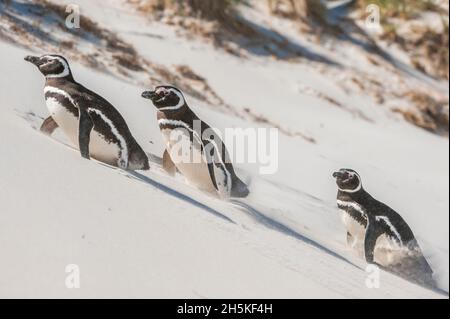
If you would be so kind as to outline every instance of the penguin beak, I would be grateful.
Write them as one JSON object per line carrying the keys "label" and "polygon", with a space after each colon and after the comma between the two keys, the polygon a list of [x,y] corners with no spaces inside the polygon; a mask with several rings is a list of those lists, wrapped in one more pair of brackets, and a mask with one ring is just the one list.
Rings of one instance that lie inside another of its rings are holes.
{"label": "penguin beak", "polygon": [[145,99],[148,99],[153,100],[157,95],[155,91],[146,91],[142,93],[142,97]]}
{"label": "penguin beak", "polygon": [[344,173],[343,175],[343,173],[339,171],[340,172],[334,172],[333,175],[334,178],[343,178]]}
{"label": "penguin beak", "polygon": [[33,64],[37,66],[39,66],[40,59],[39,57],[31,56],[26,56],[24,59],[24,60]]}

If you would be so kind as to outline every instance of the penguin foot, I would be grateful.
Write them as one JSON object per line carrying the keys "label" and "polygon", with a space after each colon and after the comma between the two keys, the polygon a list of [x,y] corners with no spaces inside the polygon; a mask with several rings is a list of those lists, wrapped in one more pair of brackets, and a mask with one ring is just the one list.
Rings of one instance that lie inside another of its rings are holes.
{"label": "penguin foot", "polygon": [[176,175],[177,169],[176,165],[175,165],[170,156],[170,155],[166,149],[163,155],[163,168],[169,175],[173,177]]}
{"label": "penguin foot", "polygon": [[237,180],[235,184],[233,186],[230,194],[232,198],[245,198],[249,196],[250,192],[246,184],[239,180]]}
{"label": "penguin foot", "polygon": [[54,132],[59,126],[58,125],[51,116],[44,120],[44,121],[40,128],[40,131],[45,134],[49,136],[51,136]]}

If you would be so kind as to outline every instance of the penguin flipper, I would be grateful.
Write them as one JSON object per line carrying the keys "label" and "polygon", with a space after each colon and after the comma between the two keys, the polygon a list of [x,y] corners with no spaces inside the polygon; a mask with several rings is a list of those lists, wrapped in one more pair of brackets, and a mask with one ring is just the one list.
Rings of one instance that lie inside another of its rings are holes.
{"label": "penguin flipper", "polygon": [[94,126],[93,122],[89,114],[86,109],[79,108],[79,147],[81,155],[83,158],[90,159],[89,145],[90,141],[90,135],[92,130]]}
{"label": "penguin flipper", "polygon": [[232,196],[232,182],[228,172],[225,167],[226,166],[219,163],[213,163],[208,165],[208,167],[212,182],[221,197],[228,198]]}
{"label": "penguin flipper", "polygon": [[162,162],[163,169],[171,176],[174,177],[177,171],[177,168],[171,157],[167,149],[164,152]]}
{"label": "penguin flipper", "polygon": [[227,169],[225,164],[222,159],[222,155],[219,151],[215,142],[211,140],[204,140],[203,142],[204,152],[206,157],[209,174],[212,182],[215,188],[219,194],[223,197],[231,197],[232,182],[230,174]]}
{"label": "penguin flipper", "polygon": [[374,263],[374,254],[376,243],[377,240],[380,235],[376,230],[376,228],[374,224],[375,223],[375,219],[370,217],[371,216],[367,216],[367,224],[364,243],[364,250],[365,258],[367,263]]}
{"label": "penguin flipper", "polygon": [[214,140],[207,140],[209,139],[203,141],[204,150],[208,166],[209,173],[213,184],[215,188],[222,197],[244,198],[248,196],[250,192],[246,184],[239,179],[236,175],[233,167],[229,160],[228,153],[222,141],[222,150],[220,151]]}
{"label": "penguin flipper", "polygon": [[40,131],[45,134],[49,136],[51,136],[54,132],[59,126],[58,125],[52,117],[51,116],[46,119],[45,119],[40,128]]}

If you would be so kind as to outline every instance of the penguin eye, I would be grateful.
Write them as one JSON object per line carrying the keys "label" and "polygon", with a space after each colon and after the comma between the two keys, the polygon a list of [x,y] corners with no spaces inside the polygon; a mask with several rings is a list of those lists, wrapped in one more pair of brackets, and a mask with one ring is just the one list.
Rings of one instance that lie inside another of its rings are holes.
{"label": "penguin eye", "polygon": [[168,95],[168,91],[164,90],[165,89],[161,89],[155,92],[161,97],[166,97]]}

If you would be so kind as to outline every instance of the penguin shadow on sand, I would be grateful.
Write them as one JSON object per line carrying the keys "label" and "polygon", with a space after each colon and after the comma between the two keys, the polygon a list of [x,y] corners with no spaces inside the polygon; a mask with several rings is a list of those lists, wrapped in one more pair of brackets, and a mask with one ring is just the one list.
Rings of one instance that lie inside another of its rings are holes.
{"label": "penguin shadow on sand", "polygon": [[[363,269],[349,260],[321,244],[301,234],[297,231],[271,217],[264,213],[264,209],[257,208],[246,199],[231,198],[227,201],[240,212],[245,214],[258,224],[266,228],[280,233],[305,243],[350,265],[362,270]],[[204,210],[225,221],[237,224],[235,221],[207,205],[198,201],[191,197],[162,184],[147,176],[135,171],[127,172],[130,177],[140,181],[148,185],[159,189],[167,194],[175,197]],[[153,165],[162,163],[162,158],[152,154],[147,153],[150,160]],[[201,192],[207,196],[211,196],[213,195],[203,192]],[[218,197],[213,198],[218,199]]]}
{"label": "penguin shadow on sand", "polygon": [[165,193],[178,199],[185,201],[185,202],[203,210],[229,223],[236,224],[232,219],[228,217],[216,210],[187,195],[182,193],[159,182],[147,176],[135,171],[126,171],[128,177],[133,179],[144,183],[152,187],[156,188]]}
{"label": "penguin shadow on sand", "polygon": [[[254,179],[248,176],[246,178],[244,172],[240,172],[248,184],[250,191],[250,196],[244,199],[238,198],[229,198],[227,202],[240,212],[247,216],[257,224],[261,225],[266,228],[280,233],[305,243],[324,252],[361,270],[363,269],[349,260],[323,245],[318,242],[303,235],[297,231],[269,216],[264,211],[275,207],[264,206],[258,209],[252,202],[252,196],[258,197],[258,192],[254,193],[252,187],[252,182],[259,183],[266,183],[273,187],[282,187],[284,192],[288,192],[294,196],[298,195],[305,198],[309,201],[313,201],[317,204],[324,205],[320,199],[313,196],[285,186],[263,179]],[[237,223],[220,213],[210,207],[172,189],[155,181],[148,177],[137,172],[129,172],[132,176],[151,186],[156,187],[175,197],[184,199],[188,202],[200,208],[208,210],[216,216],[236,224]],[[163,159],[153,154],[146,153],[153,167],[157,165],[162,167]],[[213,195],[203,192],[202,193],[208,196]],[[219,197],[213,197],[217,199]]]}
{"label": "penguin shadow on sand", "polygon": [[301,234],[290,227],[268,216],[262,211],[254,207],[250,204],[238,199],[232,199],[230,202],[238,208],[242,212],[250,216],[253,220],[267,228],[281,233],[285,235],[305,243],[317,249],[361,270],[363,270],[362,268],[353,263],[349,260],[330,249],[307,237]]}
{"label": "penguin shadow on sand", "polygon": [[17,109],[13,110],[15,111],[16,115],[26,121],[34,131],[39,131],[40,127],[45,119],[44,117],[36,114],[35,112],[31,111],[22,111]]}

